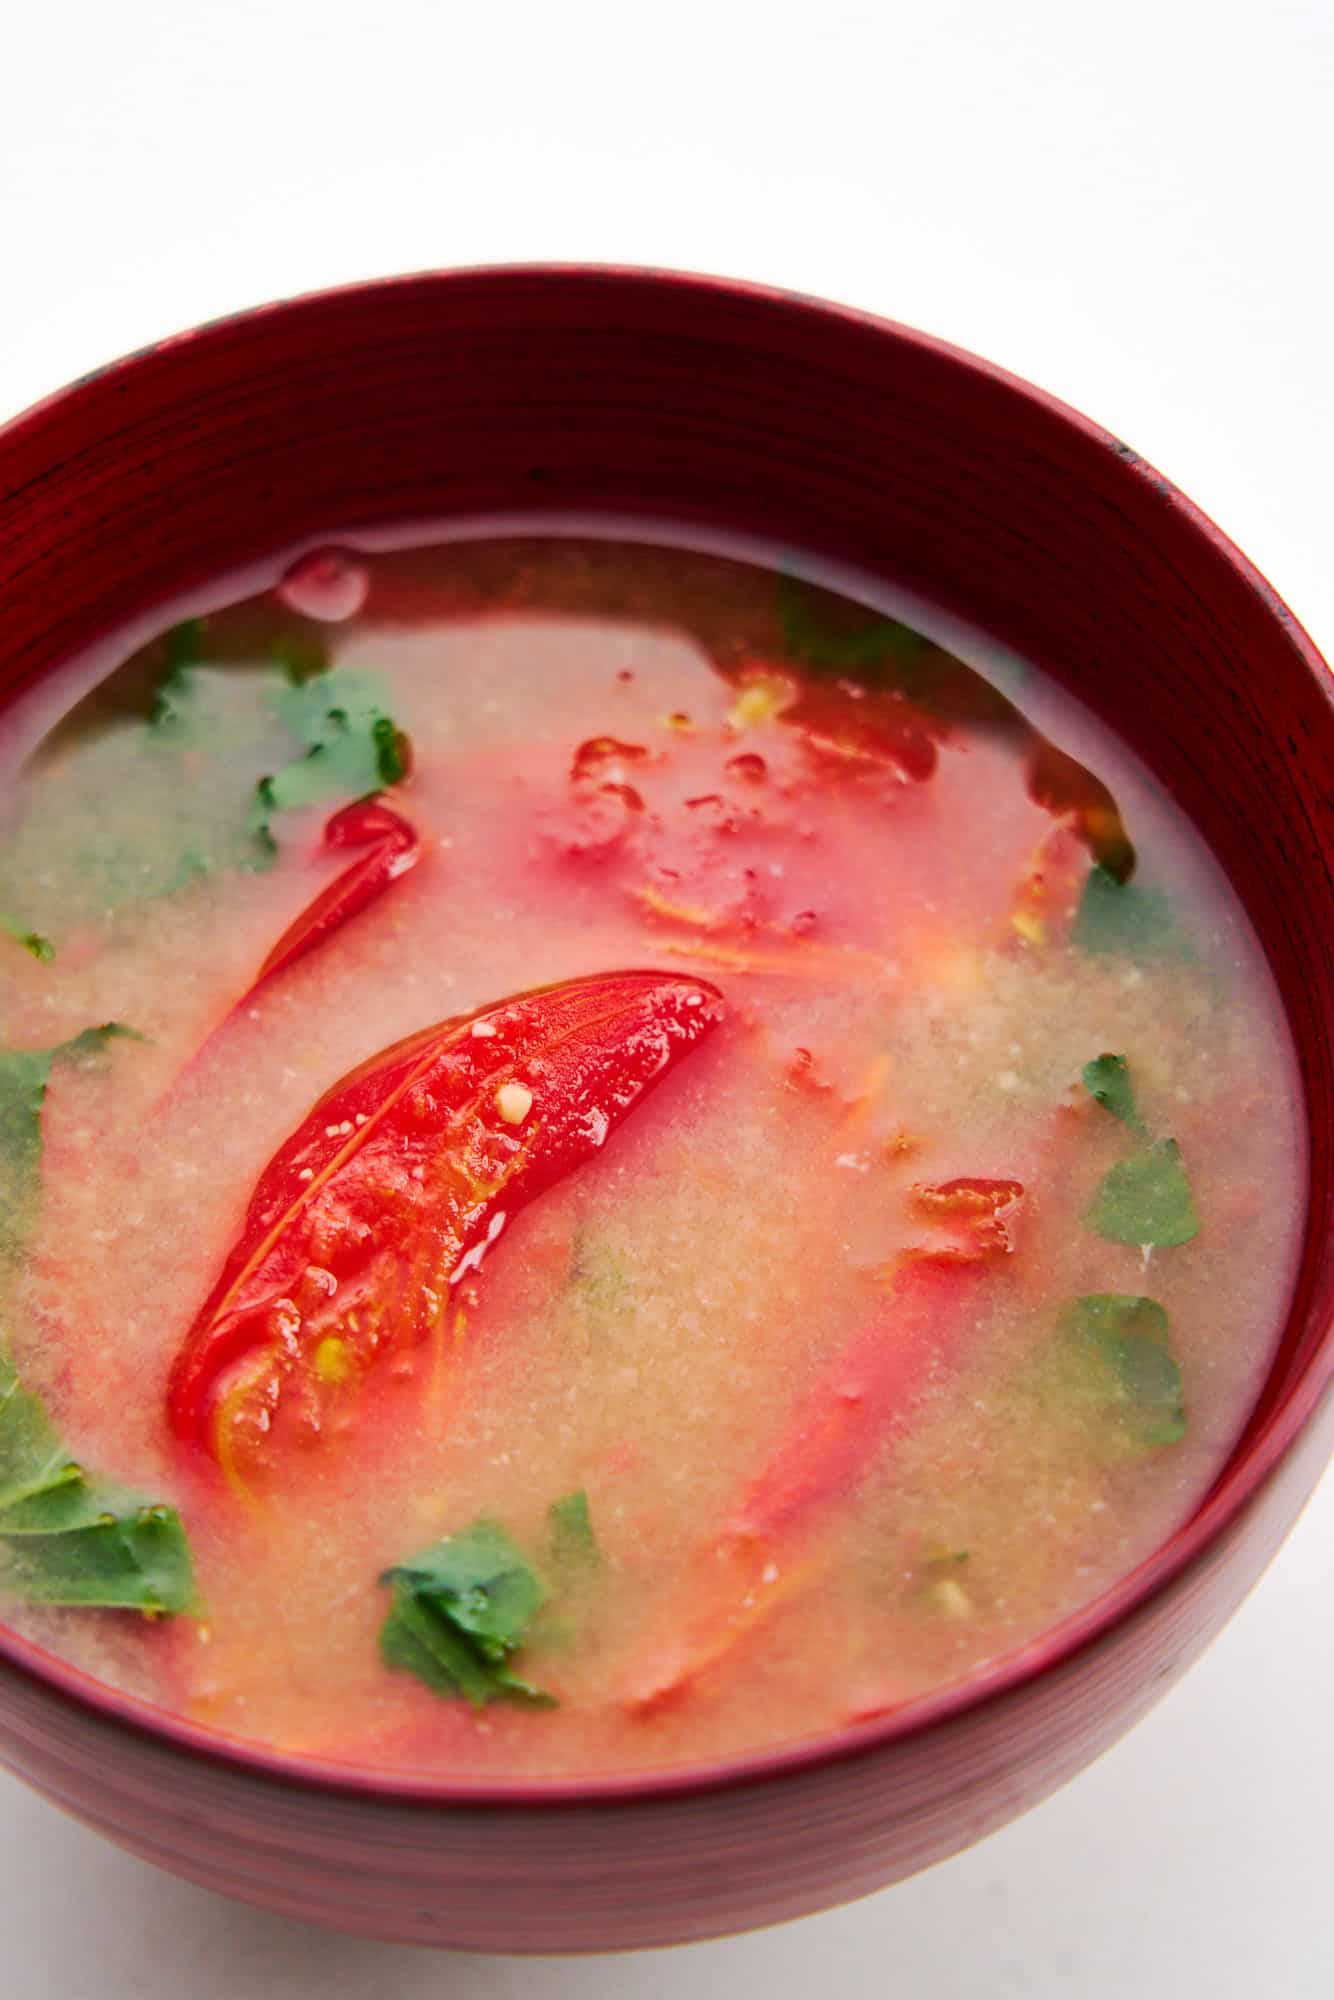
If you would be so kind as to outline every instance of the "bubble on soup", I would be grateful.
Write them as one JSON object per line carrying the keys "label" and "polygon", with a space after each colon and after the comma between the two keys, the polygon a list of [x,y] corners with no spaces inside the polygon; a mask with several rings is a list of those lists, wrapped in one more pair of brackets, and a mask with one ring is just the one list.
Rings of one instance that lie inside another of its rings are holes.
{"label": "bubble on soup", "polygon": [[364,608],[370,588],[370,574],[364,562],[338,549],[320,549],[302,556],[286,570],[275,591],[280,600],[288,609],[309,618],[328,623],[342,623],[354,619]]}

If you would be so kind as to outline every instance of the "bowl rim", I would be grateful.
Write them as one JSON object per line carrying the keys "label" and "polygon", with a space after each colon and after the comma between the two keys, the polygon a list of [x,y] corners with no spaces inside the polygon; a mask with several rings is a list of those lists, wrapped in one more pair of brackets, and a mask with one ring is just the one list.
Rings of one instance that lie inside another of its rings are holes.
{"label": "bowl rim", "polygon": [[[805,1739],[702,1763],[578,1777],[477,1779],[429,1777],[289,1753],[196,1724],[97,1680],[0,1622],[0,1666],[53,1690],[72,1704],[170,1751],[296,1789],[423,1806],[591,1807],[722,1792],[867,1757],[979,1713],[1069,1662],[1132,1619],[1185,1575],[1253,1502],[1303,1434],[1334,1380],[1334,1314],[1318,1330],[1297,1382],[1255,1432],[1238,1440],[1210,1490],[1191,1516],[1158,1548],[1089,1604],[997,1661],[915,1702]],[[930,357],[1002,390],[1116,460],[1118,477],[1150,486],[1157,505],[1174,513],[1179,531],[1208,547],[1246,588],[1324,693],[1334,728],[1334,674],[1283,599],[1213,520],[1117,436],[1019,375],[934,335],[869,311],[777,286],[685,270],[619,264],[543,261],[432,268],[326,287],[254,305],[167,336],[91,370],[0,424],[0,461],[11,443],[86,395],[151,370],[159,355],[270,320],[400,291],[437,291],[477,285],[583,284],[592,290],[650,286],[707,300],[743,299],[814,329],[840,322]]]}

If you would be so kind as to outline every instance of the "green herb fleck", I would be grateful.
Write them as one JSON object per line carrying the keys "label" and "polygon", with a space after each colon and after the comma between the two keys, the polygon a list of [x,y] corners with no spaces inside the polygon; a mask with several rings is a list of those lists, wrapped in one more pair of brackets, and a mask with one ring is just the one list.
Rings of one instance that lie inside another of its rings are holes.
{"label": "green herb fleck", "polygon": [[548,1511],[552,1566],[568,1568],[597,1564],[601,1559],[592,1524],[590,1508],[586,1489],[580,1488],[553,1502]]}
{"label": "green herb fleck", "polygon": [[623,1258],[600,1237],[581,1223],[576,1229],[572,1246],[569,1271],[569,1285],[584,1331],[590,1342],[624,1327],[634,1308],[630,1273]]}
{"label": "green herb fleck", "polygon": [[1188,1178],[1175,1140],[1165,1139],[1154,1142],[1113,1167],[1103,1179],[1084,1219],[1098,1234],[1117,1242],[1142,1248],[1179,1246],[1195,1238],[1200,1227]]}
{"label": "green herb fleck", "polygon": [[1159,891],[1132,880],[1123,882],[1103,866],[1095,866],[1087,877],[1071,933],[1072,946],[1086,955],[1121,954],[1137,960],[1192,959],[1194,954],[1167,898]]}
{"label": "green herb fleck", "polygon": [[211,858],[192,847],[187,847],[181,852],[170,874],[166,877],[160,893],[170,895],[211,873],[215,865]]}
{"label": "green herb fleck", "polygon": [[785,648],[792,658],[809,668],[860,677],[878,668],[910,669],[917,664],[929,643],[923,636],[897,620],[880,616],[867,621],[865,615],[848,617],[851,607],[826,593],[817,593],[787,572],[779,572],[779,612]]}
{"label": "green herb fleck", "polygon": [[965,1548],[955,1548],[945,1545],[936,1545],[927,1552],[923,1560],[923,1567],[932,1575],[946,1575],[966,1565],[970,1558],[970,1551]]}
{"label": "green herb fleck", "polygon": [[393,1602],[380,1634],[380,1653],[387,1666],[412,1672],[438,1694],[463,1697],[476,1709],[496,1699],[510,1699],[537,1706],[555,1706],[554,1699],[516,1676],[508,1665],[546,1595],[535,1573],[498,1523],[483,1518],[383,1574],[380,1581],[392,1588]]}
{"label": "green herb fleck", "polygon": [[1180,1370],[1171,1350],[1168,1314],[1157,1300],[1136,1295],[1098,1294],[1075,1298],[1062,1315],[1059,1331],[1069,1353],[1080,1363],[1082,1396],[1103,1406],[1115,1418],[1131,1443],[1149,1449],[1178,1442],[1186,1435],[1187,1421]]}
{"label": "green herb fleck", "polygon": [[194,1603],[192,1566],[184,1529],[175,1511],[90,1479],[63,1448],[41,1400],[22,1387],[12,1363],[0,1353],[0,1594],[55,1605],[132,1609],[153,1613],[179,1613]]}
{"label": "green herb fleck", "polygon": [[1147,1130],[1139,1113],[1127,1060],[1123,1055],[1104,1054],[1084,1065],[1082,1073],[1084,1086],[1097,1102],[1139,1136],[1148,1137]]}
{"label": "green herb fleck", "polygon": [[202,663],[205,623],[201,618],[190,618],[170,629],[162,640],[167,667],[155,691],[149,726],[158,731],[172,731],[184,722],[193,688],[192,669]]}
{"label": "green herb fleck", "polygon": [[379,716],[371,726],[379,780],[382,785],[389,786],[399,783],[408,775],[410,754],[407,736],[386,716]]}
{"label": "green herb fleck", "polygon": [[328,647],[324,638],[312,633],[291,632],[280,635],[272,644],[272,657],[293,684],[301,684],[327,672],[330,664]]}
{"label": "green herb fleck", "polygon": [[41,963],[50,963],[56,956],[55,948],[47,938],[7,916],[0,914],[0,928],[22,946],[33,957]]}
{"label": "green herb fleck", "polygon": [[198,665],[202,660],[206,627],[203,618],[192,616],[169,630],[164,637],[164,646],[168,665],[174,669]]}

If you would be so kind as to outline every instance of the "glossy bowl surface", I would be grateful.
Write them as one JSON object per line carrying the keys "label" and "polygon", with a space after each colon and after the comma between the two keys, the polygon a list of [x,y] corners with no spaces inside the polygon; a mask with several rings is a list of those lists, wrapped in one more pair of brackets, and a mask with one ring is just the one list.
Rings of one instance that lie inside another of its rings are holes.
{"label": "glossy bowl surface", "polygon": [[1224,537],[1126,445],[1029,386],[915,331],[789,294],[663,272],[550,267],[432,273],[281,303],[173,339],[78,382],[0,431],[0,699],[7,703],[104,635],[276,550],[413,519],[560,510],[693,521],[812,551],[884,576],[957,612],[1052,671],[1132,741],[1221,856],[1271,955],[1299,1050],[1311,1137],[1309,1215],[1299,1279],[1280,1354],[1250,1425],[1209,1498],[1182,1531],[1098,1602],[993,1669],[900,1714],[797,1746],[699,1770],[574,1783],[444,1784],[301,1761],[219,1738],[101,1687],[0,1626],[0,1756],[39,1790],[134,1851],[212,1888],[333,1926],[403,1940],[510,1951],[597,1949],[685,1941],[789,1917],[878,1888],[958,1849],[1043,1797],[1114,1741],[1199,1654],[1261,1572],[1308,1498],[1334,1440],[1334,682],[1288,610]]}

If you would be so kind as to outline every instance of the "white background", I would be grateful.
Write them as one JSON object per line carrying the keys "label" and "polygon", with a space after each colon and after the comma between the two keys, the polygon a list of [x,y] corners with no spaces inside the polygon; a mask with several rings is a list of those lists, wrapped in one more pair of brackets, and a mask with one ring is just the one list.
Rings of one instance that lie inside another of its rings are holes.
{"label": "white background", "polygon": [[[1325,647],[1334,647],[1329,465],[1333,443],[1334,0],[928,0],[926,5],[670,0],[670,4],[299,0],[0,0],[0,416],[119,351],[232,308],[335,281],[435,264],[544,258],[640,261],[733,273],[827,294],[920,324],[989,355],[1080,405],[1155,461],[1233,533]],[[1334,1993],[1334,1882],[1328,1825],[1334,1777],[1334,1483],[1328,1484],[1257,1594],[1207,1659],[1135,1735],[1063,1794],[969,1855],[853,1908],[746,1939],[623,1960],[485,1961],[345,1941],[230,1905],[124,1858],[0,1777],[0,1989],[8,2000],[481,2000],[682,2000],[697,1993],[843,1996],[1314,2000]]]}

